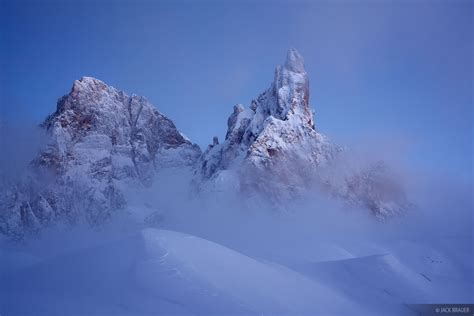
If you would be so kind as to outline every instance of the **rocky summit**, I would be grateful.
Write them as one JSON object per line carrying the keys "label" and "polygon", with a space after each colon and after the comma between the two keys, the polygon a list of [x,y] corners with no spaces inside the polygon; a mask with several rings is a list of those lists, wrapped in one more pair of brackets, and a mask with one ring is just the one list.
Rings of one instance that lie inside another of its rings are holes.
{"label": "rocky summit", "polygon": [[347,151],[333,144],[316,129],[314,111],[309,102],[309,79],[304,67],[304,60],[297,50],[290,48],[283,66],[277,66],[271,86],[251,102],[250,106],[235,105],[227,121],[227,132],[222,143],[216,137],[204,152],[180,133],[172,121],[162,114],[143,97],[127,94],[89,76],[75,81],[70,93],[58,100],[57,110],[40,125],[48,132],[50,142],[31,163],[27,175],[18,183],[3,190],[1,198],[0,233],[21,236],[25,230],[36,230],[59,219],[71,223],[85,221],[93,226],[101,224],[127,205],[123,192],[128,187],[146,187],[151,185],[158,170],[165,168],[188,168],[195,174],[191,184],[198,192],[204,188],[221,190],[223,186],[243,195],[256,194],[281,205],[292,201],[306,192],[318,189],[337,199],[368,209],[377,218],[384,219],[402,213],[411,207],[400,185],[382,162],[341,174],[333,171],[344,169],[340,158]]}
{"label": "rocky summit", "polygon": [[102,223],[127,204],[122,193],[122,188],[132,186],[147,186],[151,184],[155,171],[161,168],[176,167],[191,168],[195,163],[201,154],[200,147],[192,143],[179,132],[172,121],[162,114],[143,97],[134,95],[130,96],[94,78],[84,77],[74,82],[70,93],[60,98],[57,104],[57,110],[41,124],[51,138],[48,146],[32,161],[27,176],[17,185],[4,193],[0,226],[0,232],[11,234],[21,234],[25,229],[34,230],[58,219],[74,222],[84,220],[93,225]]}
{"label": "rocky summit", "polygon": [[228,127],[224,142],[214,141],[202,155],[198,166],[196,183],[204,187],[213,187],[231,184],[232,188],[244,194],[263,194],[265,198],[281,205],[315,189],[322,190],[334,197],[370,210],[376,217],[383,219],[403,212],[411,205],[406,199],[401,186],[395,179],[384,162],[377,162],[362,169],[342,173],[333,171],[344,168],[341,157],[347,155],[343,148],[329,142],[328,138],[316,130],[314,112],[309,103],[309,80],[304,67],[304,59],[296,49],[290,49],[283,65],[276,68],[273,82],[269,88],[252,101],[248,108],[240,104],[235,105],[227,123]]}
{"label": "rocky summit", "polygon": [[228,120],[228,128],[224,142],[217,146],[211,146],[203,155],[201,161],[201,175],[205,178],[211,178],[223,170],[227,170],[233,165],[238,164],[244,161],[258,168],[265,168],[275,164],[280,161],[285,160],[291,163],[301,160],[319,166],[332,159],[337,150],[334,146],[330,145],[324,136],[315,130],[313,112],[309,104],[309,81],[304,68],[303,57],[294,49],[290,49],[283,67],[279,66],[276,70],[274,80],[270,87],[253,101],[248,109],[241,105],[235,105],[233,111]]}

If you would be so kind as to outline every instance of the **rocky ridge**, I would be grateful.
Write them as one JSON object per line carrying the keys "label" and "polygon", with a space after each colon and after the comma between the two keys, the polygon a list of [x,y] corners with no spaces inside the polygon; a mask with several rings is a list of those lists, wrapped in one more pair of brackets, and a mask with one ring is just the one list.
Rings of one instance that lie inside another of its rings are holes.
{"label": "rocky ridge", "polygon": [[72,223],[82,219],[93,225],[101,224],[126,206],[126,202],[122,193],[122,188],[130,186],[150,186],[155,172],[161,168],[178,167],[192,168],[201,154],[200,148],[188,140],[178,131],[173,122],[161,113],[143,97],[134,95],[130,96],[94,78],[85,77],[75,81],[70,93],[58,99],[57,110],[46,119],[42,124],[50,138],[50,142],[31,163],[28,174],[21,182],[4,194],[0,224],[0,232],[8,234],[21,234],[26,229],[34,230],[60,218]]}
{"label": "rocky ridge", "polygon": [[147,187],[152,184],[157,171],[166,168],[186,168],[194,172],[192,186],[199,191],[204,189],[219,190],[225,186],[244,196],[259,195],[276,204],[283,205],[313,190],[320,190],[337,199],[363,207],[382,220],[403,213],[411,207],[400,184],[384,163],[378,163],[342,174],[332,171],[342,169],[340,156],[347,151],[332,143],[316,129],[314,111],[309,102],[309,81],[302,56],[294,49],[289,49],[284,65],[276,67],[274,79],[269,88],[252,101],[249,107],[235,105],[227,123],[227,132],[221,144],[216,136],[204,152],[180,133],[172,121],[161,113],[143,97],[127,94],[91,77],[85,77],[74,82],[71,92],[58,100],[57,110],[40,125],[48,132],[50,142],[31,163],[27,175],[23,180],[3,190],[0,199],[0,233],[22,237],[25,231],[35,231],[53,222],[62,221],[70,223],[84,221],[92,225],[100,225],[125,208],[127,203],[123,193],[125,188]]}

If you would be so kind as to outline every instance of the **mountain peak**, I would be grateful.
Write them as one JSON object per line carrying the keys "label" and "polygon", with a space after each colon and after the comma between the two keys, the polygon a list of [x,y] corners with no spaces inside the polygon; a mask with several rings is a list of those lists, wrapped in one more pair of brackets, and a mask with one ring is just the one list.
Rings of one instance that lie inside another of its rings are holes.
{"label": "mountain peak", "polygon": [[87,76],[82,76],[78,81],[85,83],[102,83],[104,82],[96,78]]}
{"label": "mountain peak", "polygon": [[98,99],[98,96],[111,92],[116,89],[109,86],[104,82],[98,79],[91,77],[85,77],[85,76],[80,79],[74,81],[69,95],[76,99],[79,98],[90,98],[95,95],[95,99]]}
{"label": "mountain peak", "polygon": [[[30,164],[28,186],[18,188],[18,194],[6,198],[11,205],[8,212],[0,213],[0,233],[23,235],[29,230],[35,230],[50,223],[53,219],[71,221],[83,219],[92,225],[102,224],[115,213],[126,207],[126,202],[122,189],[133,185],[138,188],[151,185],[155,175],[164,168],[192,168],[201,154],[200,148],[184,138],[171,120],[162,114],[143,97],[127,94],[97,79],[88,76],[74,81],[71,92],[58,100],[57,110],[48,117],[41,126],[48,131],[49,141]],[[46,173],[48,181],[43,178]],[[0,193],[0,206],[2,197]]]}
{"label": "mountain peak", "polygon": [[304,65],[304,59],[298,51],[294,48],[290,48],[287,53],[287,55],[285,63],[285,68],[293,72],[301,73],[305,72]]}
{"label": "mountain peak", "polygon": [[73,90],[77,88],[81,88],[93,86],[107,86],[104,82],[98,79],[93,77],[84,76],[80,78],[82,79],[76,80],[74,81],[73,86]]}
{"label": "mountain peak", "polygon": [[[291,116],[295,117],[305,125],[314,128],[313,114],[309,104],[309,80],[304,68],[304,60],[300,53],[295,48],[289,48],[284,67],[278,66],[276,70],[272,90],[269,96],[270,102],[265,103],[264,107],[269,109],[269,113],[276,118],[286,120]],[[272,100],[272,95],[276,96],[276,100]]]}

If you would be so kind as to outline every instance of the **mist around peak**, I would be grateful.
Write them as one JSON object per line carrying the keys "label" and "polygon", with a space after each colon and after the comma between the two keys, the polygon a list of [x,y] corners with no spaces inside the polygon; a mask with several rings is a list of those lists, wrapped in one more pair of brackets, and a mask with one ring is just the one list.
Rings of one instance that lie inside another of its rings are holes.
{"label": "mist around peak", "polygon": [[[131,315],[159,312],[176,315],[207,314],[216,312],[249,315],[265,313],[292,314],[336,314],[349,311],[357,315],[415,315],[417,311],[407,308],[407,304],[439,302],[450,303],[465,303],[472,299],[473,261],[471,219],[472,204],[469,188],[449,179],[430,174],[405,175],[416,210],[395,219],[381,223],[359,207],[329,197],[316,188],[307,192],[292,204],[286,204],[284,209],[257,195],[242,199],[230,185],[197,193],[190,192],[189,185],[194,173],[190,170],[176,168],[159,171],[152,185],[145,189],[126,189],[127,209],[97,230],[85,224],[51,226],[38,237],[19,244],[1,240],[0,272],[4,281],[0,286],[2,311],[12,314],[33,314],[62,315],[66,311]],[[370,158],[360,153],[355,168],[364,165]],[[395,170],[404,170],[404,165],[398,165]]]}

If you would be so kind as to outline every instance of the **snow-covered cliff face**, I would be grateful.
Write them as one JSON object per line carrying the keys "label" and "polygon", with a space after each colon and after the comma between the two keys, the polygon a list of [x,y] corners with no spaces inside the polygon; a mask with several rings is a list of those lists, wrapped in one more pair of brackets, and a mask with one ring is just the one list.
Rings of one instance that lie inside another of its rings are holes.
{"label": "snow-covered cliff face", "polygon": [[300,159],[318,165],[322,165],[333,158],[338,149],[330,144],[324,136],[315,131],[313,113],[309,104],[309,81],[303,65],[303,57],[294,49],[290,49],[284,66],[277,67],[273,84],[246,108],[240,104],[235,106],[233,112],[228,120],[228,128],[225,140],[222,144],[212,144],[202,156],[200,173],[203,178],[211,178],[217,175],[219,171],[228,169],[235,164],[245,162],[260,169],[266,168],[276,164],[279,160]]}
{"label": "snow-covered cliff face", "polygon": [[[397,183],[383,172],[384,168],[377,169],[373,167],[363,171],[336,177],[328,176],[327,169],[338,168],[338,156],[344,149],[330,143],[325,136],[316,131],[313,111],[309,104],[309,80],[304,68],[304,59],[295,49],[289,49],[284,65],[276,68],[274,80],[270,87],[253,101],[248,109],[239,104],[235,106],[228,120],[228,128],[224,142],[220,144],[216,138],[203,154],[200,161],[195,182],[198,187],[218,188],[231,183],[232,188],[244,193],[263,193],[265,197],[280,203],[291,200],[300,195],[306,190],[313,189],[317,186],[333,196],[367,208],[380,218],[385,218],[402,212],[408,205],[401,188]],[[379,185],[389,181],[390,185]]]}
{"label": "snow-covered cliff face", "polygon": [[[114,167],[111,171],[114,178],[118,179],[127,178],[137,179],[145,184],[149,182],[154,167],[192,165],[200,154],[199,146],[194,145],[179,132],[172,121],[162,114],[143,97],[134,95],[130,96],[94,78],[85,77],[78,81],[75,81],[71,92],[59,101],[57,111],[46,120],[43,125],[50,131],[54,140],[53,154],[69,165],[73,164],[96,163],[110,158],[110,165]],[[57,169],[49,154],[43,153],[36,163]]]}
{"label": "snow-covered cliff face", "polygon": [[178,131],[173,122],[153,107],[145,98],[134,95],[130,96],[94,78],[84,77],[74,82],[71,92],[58,101],[56,112],[49,116],[42,125],[51,137],[50,143],[31,164],[31,169],[27,178],[19,185],[11,189],[3,200],[5,212],[0,216],[0,231],[6,233],[24,232],[25,228],[36,229],[56,219],[61,218],[70,221],[84,220],[94,225],[101,223],[126,205],[121,188],[129,186],[149,186],[157,169],[169,167],[192,167],[201,154],[200,148],[188,140]]}
{"label": "snow-covered cliff face", "polygon": [[21,236],[26,231],[38,229],[59,219],[71,223],[83,221],[93,225],[101,224],[113,215],[126,207],[127,203],[123,193],[125,188],[137,188],[151,186],[157,170],[172,167],[194,170],[193,187],[220,190],[224,187],[247,196],[254,194],[281,206],[317,188],[329,195],[366,208],[379,218],[383,219],[403,212],[410,206],[399,183],[382,163],[352,171],[340,162],[341,153],[348,153],[332,143],[315,129],[314,113],[309,103],[309,83],[302,56],[294,49],[290,49],[284,65],[277,67],[272,85],[247,107],[236,105],[227,122],[228,128],[224,141],[220,144],[216,136],[204,153],[178,131],[172,121],[155,109],[145,98],[133,95],[129,96],[97,79],[86,77],[74,82],[71,92],[58,101],[57,110],[41,124],[51,138],[49,144],[32,162],[27,176],[20,183],[3,186],[0,195],[0,233]]}

